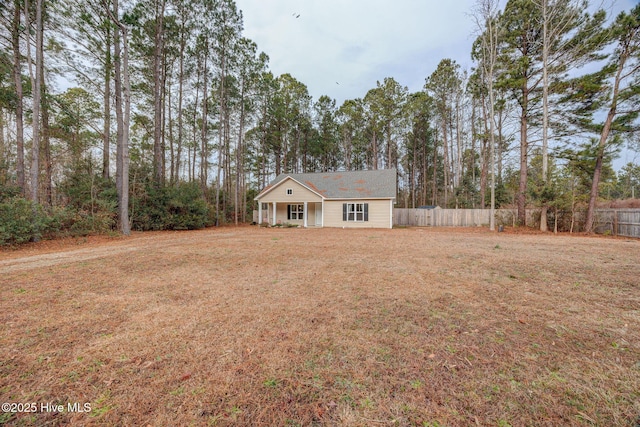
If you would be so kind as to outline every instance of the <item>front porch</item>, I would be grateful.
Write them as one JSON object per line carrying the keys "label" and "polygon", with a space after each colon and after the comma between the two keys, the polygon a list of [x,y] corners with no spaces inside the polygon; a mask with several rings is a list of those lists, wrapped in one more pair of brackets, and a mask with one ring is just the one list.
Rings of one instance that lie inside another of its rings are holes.
{"label": "front porch", "polygon": [[275,202],[266,202],[258,203],[258,224],[269,224],[273,226],[280,224],[293,224],[304,227],[323,227],[323,202],[293,202],[279,203]]}

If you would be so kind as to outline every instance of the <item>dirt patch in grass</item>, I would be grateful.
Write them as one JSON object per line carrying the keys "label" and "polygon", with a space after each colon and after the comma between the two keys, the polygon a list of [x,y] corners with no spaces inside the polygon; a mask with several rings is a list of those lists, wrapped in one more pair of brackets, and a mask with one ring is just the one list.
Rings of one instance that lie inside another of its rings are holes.
{"label": "dirt patch in grass", "polygon": [[[397,229],[393,230],[273,229],[242,227],[175,233],[146,233],[127,238],[103,238],[53,243],[0,253],[0,401],[17,404],[0,414],[0,425],[277,425],[406,426],[635,425],[640,413],[640,240],[489,232],[485,229]],[[19,403],[36,404],[36,413],[16,412]]]}

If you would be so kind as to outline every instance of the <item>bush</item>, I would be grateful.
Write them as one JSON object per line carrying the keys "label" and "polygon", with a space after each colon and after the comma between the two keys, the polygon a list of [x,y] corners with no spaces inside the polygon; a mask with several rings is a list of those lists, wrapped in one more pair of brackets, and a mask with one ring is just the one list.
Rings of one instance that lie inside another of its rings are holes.
{"label": "bush", "polygon": [[15,245],[25,243],[34,240],[39,240],[42,236],[43,232],[47,232],[49,228],[49,219],[41,206],[21,197],[13,197],[0,202],[0,217],[3,221],[0,225],[0,245]]}
{"label": "bush", "polygon": [[76,236],[82,236],[92,234],[106,233],[114,229],[117,223],[117,194],[114,182],[94,173],[88,168],[79,168],[71,172],[67,178],[60,185],[60,191],[64,196],[65,209],[54,211],[52,220],[57,226],[57,231]]}
{"label": "bush", "polygon": [[69,207],[65,208],[56,208],[50,215],[50,224],[47,230],[47,237],[53,238],[63,236],[85,236],[95,234],[103,234],[111,232],[115,229],[117,222],[117,218],[115,214],[105,211],[90,212],[85,210],[78,210]]}
{"label": "bush", "polygon": [[178,186],[168,188],[167,211],[166,229],[180,230],[201,229],[210,224],[209,219],[209,210],[206,202],[202,199],[198,185],[193,183],[185,183]]}
{"label": "bush", "polygon": [[[115,228],[117,223],[117,204],[115,187],[112,181],[103,179],[99,176],[85,173],[79,170],[68,177],[60,186],[60,201],[67,207],[54,207],[46,210],[41,206],[19,196],[19,190],[14,187],[0,186],[0,245],[16,245],[44,238],[52,238],[69,235],[74,236],[83,236],[91,234],[107,233]],[[152,230],[183,230],[200,229],[213,224],[214,220],[207,204],[203,199],[200,188],[197,183],[183,183],[170,187],[156,187],[148,183],[141,186],[138,192],[134,191],[131,196],[130,213],[134,229],[143,231]]]}
{"label": "bush", "polygon": [[0,202],[3,202],[16,197],[20,197],[21,195],[20,188],[16,186],[9,184],[7,185],[0,185]]}
{"label": "bush", "polygon": [[151,184],[146,185],[143,192],[135,195],[131,201],[131,213],[133,228],[140,231],[157,230],[183,230],[200,229],[212,224],[209,217],[209,209],[201,194],[199,186],[195,183],[182,183],[174,187],[156,187]]}

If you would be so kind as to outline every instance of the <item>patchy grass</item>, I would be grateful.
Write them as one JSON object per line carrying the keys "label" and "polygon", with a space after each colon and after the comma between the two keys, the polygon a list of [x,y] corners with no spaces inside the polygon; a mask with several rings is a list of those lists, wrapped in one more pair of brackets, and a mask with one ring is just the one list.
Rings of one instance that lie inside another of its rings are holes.
{"label": "patchy grass", "polygon": [[457,426],[634,425],[640,415],[640,241],[626,239],[494,233],[485,230],[405,229],[381,230],[301,229],[242,227],[186,232],[144,233],[127,239],[112,238],[0,252],[0,401],[91,405],[87,413],[0,413],[0,425],[226,425]]}

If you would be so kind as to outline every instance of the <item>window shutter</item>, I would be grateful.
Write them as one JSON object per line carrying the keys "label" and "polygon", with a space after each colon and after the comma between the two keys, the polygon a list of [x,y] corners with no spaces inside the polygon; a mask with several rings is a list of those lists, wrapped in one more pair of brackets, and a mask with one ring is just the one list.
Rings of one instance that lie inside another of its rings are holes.
{"label": "window shutter", "polygon": [[368,203],[365,203],[364,206],[364,221],[368,221]]}
{"label": "window shutter", "polygon": [[347,204],[345,203],[343,203],[343,221],[347,221]]}
{"label": "window shutter", "polygon": [[290,220],[291,218],[291,205],[287,205],[287,219]]}

